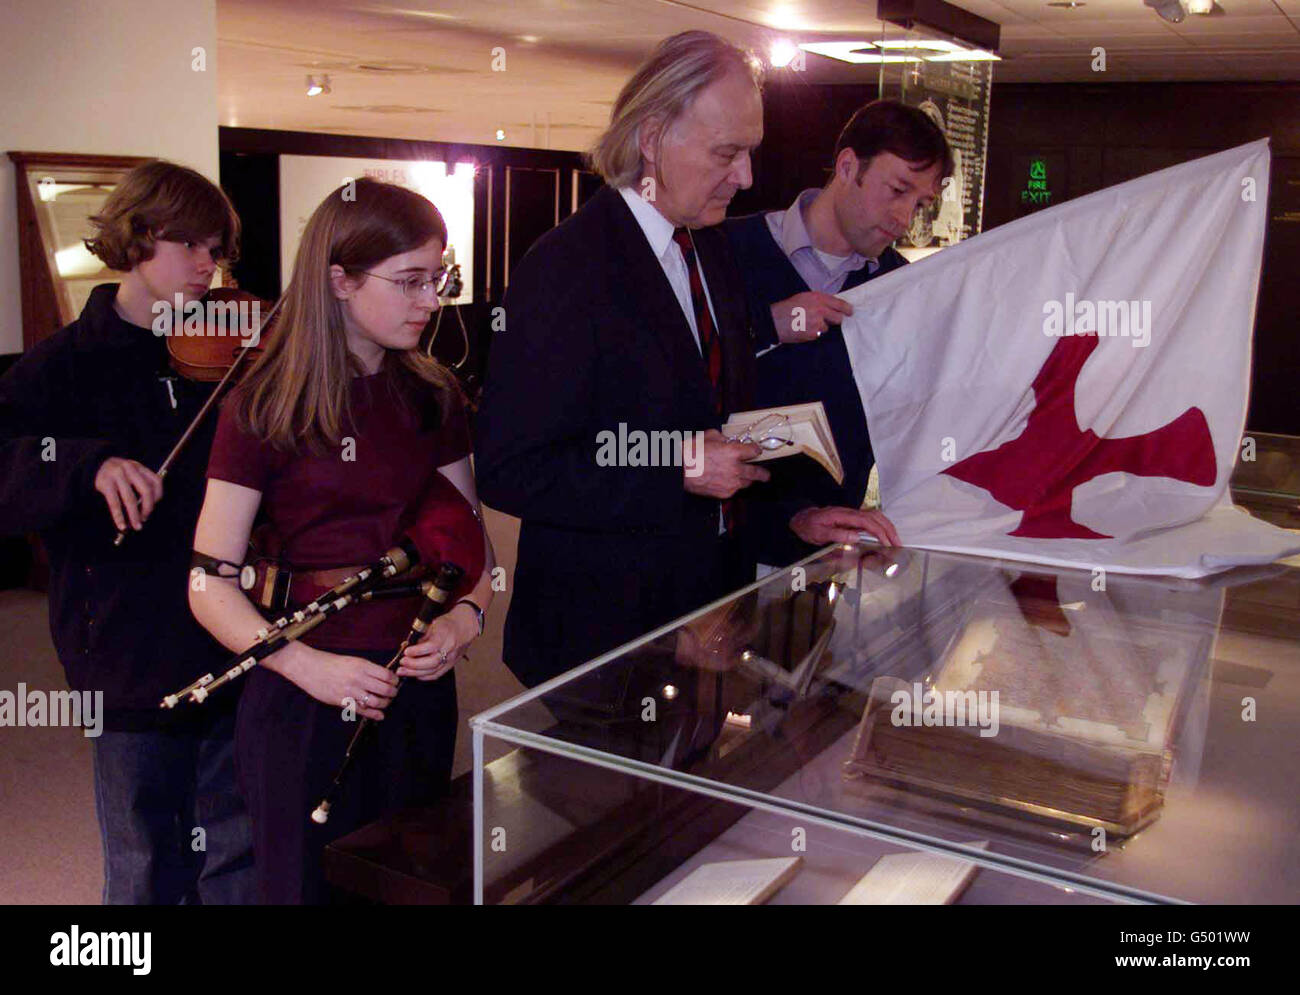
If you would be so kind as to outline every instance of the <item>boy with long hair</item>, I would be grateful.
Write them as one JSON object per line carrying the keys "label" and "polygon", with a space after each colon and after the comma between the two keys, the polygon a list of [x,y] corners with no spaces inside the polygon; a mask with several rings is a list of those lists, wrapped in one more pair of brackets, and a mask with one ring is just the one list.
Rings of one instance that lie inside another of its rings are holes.
{"label": "boy with long hair", "polygon": [[[251,838],[247,814],[236,788],[233,759],[234,702],[231,697],[205,710],[162,712],[159,699],[225,658],[221,648],[193,621],[185,600],[191,543],[215,421],[201,426],[163,483],[154,472],[214,387],[173,377],[164,339],[152,332],[157,303],[194,302],[204,294],[218,265],[236,254],[240,223],[223,191],[192,169],[157,160],[135,168],[117,185],[91,223],[96,231],[86,247],[123,279],[94,288],[79,318],[29,350],[0,381],[0,533],[40,533],[50,560],[49,616],[54,645],[73,691],[103,692],[104,727],[94,742],[95,798],[103,845],[105,904],[240,903],[252,898]],[[112,541],[120,528],[128,533],[119,547]]]}

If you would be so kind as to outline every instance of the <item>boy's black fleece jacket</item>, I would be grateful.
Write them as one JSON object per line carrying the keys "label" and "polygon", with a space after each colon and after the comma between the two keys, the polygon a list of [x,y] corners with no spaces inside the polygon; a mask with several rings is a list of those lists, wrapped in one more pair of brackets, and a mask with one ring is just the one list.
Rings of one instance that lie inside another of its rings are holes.
{"label": "boy's black fleece jacket", "polygon": [[[106,729],[140,729],[204,723],[194,705],[163,713],[159,699],[219,665],[228,655],[192,618],[187,599],[193,535],[205,488],[204,476],[217,416],[212,410],[164,480],[163,496],[139,533],[131,529],[120,548],[111,544],[116,531],[104,498],[92,486],[98,469],[109,456],[129,458],[156,470],[215,385],[186,381],[168,367],[165,339],[120,319],[113,307],[117,284],[96,286],[79,318],[29,350],[0,380],[0,534],[40,533],[51,563],[49,628],[72,690],[102,691]],[[231,707],[237,695],[223,693],[201,707],[211,715]]]}

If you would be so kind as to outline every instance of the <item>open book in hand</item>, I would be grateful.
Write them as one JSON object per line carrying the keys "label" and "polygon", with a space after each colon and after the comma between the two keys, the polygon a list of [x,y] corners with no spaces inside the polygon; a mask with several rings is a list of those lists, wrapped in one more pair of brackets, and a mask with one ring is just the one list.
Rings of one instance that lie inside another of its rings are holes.
{"label": "open book in hand", "polygon": [[754,442],[764,451],[753,462],[760,462],[801,453],[808,455],[824,468],[839,485],[843,482],[844,472],[823,404],[818,402],[777,407],[734,413],[722,428],[722,434],[730,441]]}

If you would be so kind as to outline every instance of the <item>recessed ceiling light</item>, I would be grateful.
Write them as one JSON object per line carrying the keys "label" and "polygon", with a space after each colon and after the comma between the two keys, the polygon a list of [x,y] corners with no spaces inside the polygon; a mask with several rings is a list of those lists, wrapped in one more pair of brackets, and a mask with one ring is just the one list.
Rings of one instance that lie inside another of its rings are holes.
{"label": "recessed ceiling light", "polygon": [[505,137],[505,131],[502,129],[498,129],[495,136],[497,141],[504,141]]}
{"label": "recessed ceiling light", "polygon": [[1050,7],[1069,9],[1076,9],[1087,5],[1083,0],[1050,0],[1045,4]]}

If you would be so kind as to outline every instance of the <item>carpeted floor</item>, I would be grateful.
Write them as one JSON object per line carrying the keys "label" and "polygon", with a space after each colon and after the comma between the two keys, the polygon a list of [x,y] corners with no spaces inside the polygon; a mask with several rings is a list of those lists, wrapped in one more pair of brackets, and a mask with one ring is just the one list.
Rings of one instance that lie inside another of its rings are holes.
{"label": "carpeted floor", "polygon": [[[0,904],[99,904],[102,884],[102,856],[94,807],[91,743],[78,729],[0,726]],[[50,640],[45,595],[29,590],[0,590],[0,689],[16,692],[20,681],[30,689],[54,690],[67,688]],[[484,635],[471,647],[470,660],[457,670],[461,721],[454,775],[468,770],[472,761],[467,718],[523,690],[501,661],[502,627],[509,598],[509,589],[495,596]],[[518,521],[485,508],[485,519],[500,564],[513,577]],[[506,752],[504,743],[489,741],[485,744],[488,761]]]}

